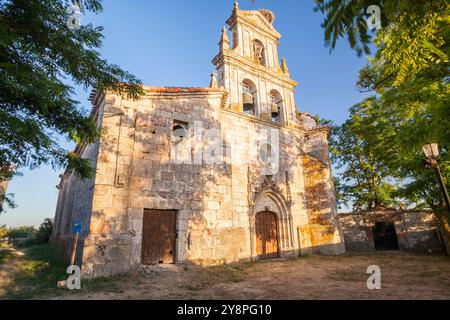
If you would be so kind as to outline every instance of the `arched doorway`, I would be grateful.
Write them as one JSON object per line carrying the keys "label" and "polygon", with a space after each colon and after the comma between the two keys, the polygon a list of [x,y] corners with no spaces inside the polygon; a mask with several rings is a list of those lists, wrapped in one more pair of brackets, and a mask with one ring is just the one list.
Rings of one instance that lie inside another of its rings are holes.
{"label": "arched doorway", "polygon": [[272,212],[267,211],[263,211],[256,214],[255,220],[256,242],[256,252],[259,259],[274,259],[279,258],[278,231],[278,223],[276,214]]}

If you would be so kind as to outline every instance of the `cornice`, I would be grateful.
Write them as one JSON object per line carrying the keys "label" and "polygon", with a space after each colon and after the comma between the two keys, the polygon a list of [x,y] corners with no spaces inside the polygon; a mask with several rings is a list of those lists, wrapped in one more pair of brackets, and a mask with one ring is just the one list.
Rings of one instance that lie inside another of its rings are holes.
{"label": "cornice", "polygon": [[217,68],[219,70],[225,63],[231,66],[238,67],[242,68],[242,65],[246,67],[245,71],[256,76],[261,77],[265,80],[269,81],[273,81],[274,78],[281,82],[286,83],[290,86],[292,86],[292,90],[298,86],[298,82],[297,82],[281,72],[279,72],[274,69],[270,69],[266,67],[258,65],[249,60],[238,55],[231,50],[227,50],[227,51],[219,53],[212,61]]}
{"label": "cornice", "polygon": [[304,136],[310,131],[307,131],[307,130],[289,125],[288,126],[274,123],[257,117],[248,115],[244,113],[232,110],[233,109],[224,108],[220,110],[222,112],[233,115],[251,122],[257,123],[273,127],[282,130],[291,132],[295,132],[303,135]]}

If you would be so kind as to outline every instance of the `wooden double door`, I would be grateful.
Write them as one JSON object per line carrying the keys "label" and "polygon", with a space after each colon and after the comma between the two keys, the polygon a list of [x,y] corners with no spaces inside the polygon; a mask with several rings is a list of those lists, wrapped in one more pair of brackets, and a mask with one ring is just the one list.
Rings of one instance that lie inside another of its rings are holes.
{"label": "wooden double door", "polygon": [[265,211],[266,212],[261,212],[256,215],[255,223],[256,239],[256,248],[257,254],[259,259],[274,259],[279,258],[278,231],[278,223],[276,214],[271,212]]}
{"label": "wooden double door", "polygon": [[142,246],[141,260],[143,265],[166,264],[171,264],[175,263],[175,255],[177,234],[176,229],[177,214],[176,211],[160,210],[145,210],[143,219]]}

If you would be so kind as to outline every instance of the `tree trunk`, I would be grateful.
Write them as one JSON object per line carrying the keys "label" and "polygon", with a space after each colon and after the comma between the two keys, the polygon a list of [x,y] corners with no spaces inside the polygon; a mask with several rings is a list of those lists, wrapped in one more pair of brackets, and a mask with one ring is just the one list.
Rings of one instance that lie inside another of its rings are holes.
{"label": "tree trunk", "polygon": [[437,226],[440,238],[444,247],[446,255],[450,255],[450,225],[446,210],[445,204],[441,202],[441,203],[439,207],[433,208],[437,221]]}

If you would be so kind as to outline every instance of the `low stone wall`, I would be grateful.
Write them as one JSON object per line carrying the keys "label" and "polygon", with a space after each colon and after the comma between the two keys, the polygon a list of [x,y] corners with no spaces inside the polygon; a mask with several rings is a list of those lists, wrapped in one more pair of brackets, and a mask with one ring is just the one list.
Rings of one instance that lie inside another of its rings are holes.
{"label": "low stone wall", "polygon": [[395,227],[400,250],[422,252],[443,252],[443,247],[442,242],[436,226],[436,221],[434,213],[430,211],[413,211],[407,210],[399,211],[383,209],[371,211],[339,214],[339,219],[343,233],[347,251],[360,251],[375,250],[373,231],[376,222],[388,222],[393,223]]}

